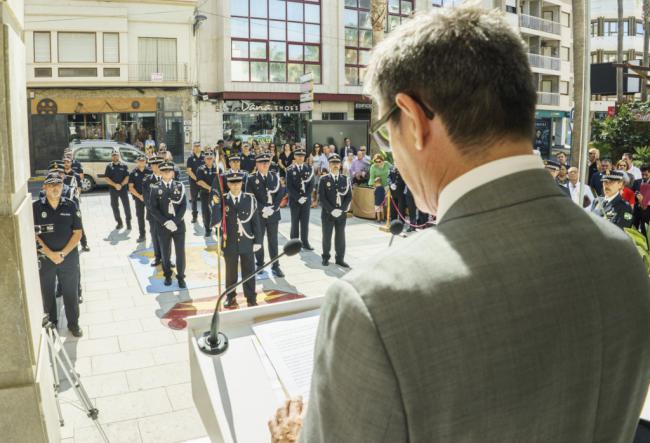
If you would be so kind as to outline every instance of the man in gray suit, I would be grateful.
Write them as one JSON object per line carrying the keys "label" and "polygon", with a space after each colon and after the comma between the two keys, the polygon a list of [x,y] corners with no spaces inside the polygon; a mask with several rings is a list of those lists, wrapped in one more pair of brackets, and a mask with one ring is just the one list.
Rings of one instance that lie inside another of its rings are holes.
{"label": "man in gray suit", "polygon": [[[632,440],[650,380],[650,281],[633,243],[616,227],[583,211],[561,193],[537,156],[531,155],[536,96],[524,44],[499,14],[472,7],[461,7],[411,19],[393,32],[374,50],[365,83],[383,116],[373,128],[378,143],[391,143],[395,162],[421,210],[438,215],[438,228],[421,232],[346,275],[329,289],[321,314],[310,397],[299,438],[302,442],[628,443]],[[293,441],[300,426],[301,402],[290,401],[270,424],[274,441]]]}

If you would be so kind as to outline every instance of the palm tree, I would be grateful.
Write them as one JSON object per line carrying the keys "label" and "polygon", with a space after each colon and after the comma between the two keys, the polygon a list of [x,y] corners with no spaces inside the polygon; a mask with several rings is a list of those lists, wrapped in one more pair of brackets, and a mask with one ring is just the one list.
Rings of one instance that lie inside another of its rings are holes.
{"label": "palm tree", "polygon": [[[623,7],[623,0],[617,0],[618,9],[617,42],[617,63],[622,65],[623,61],[623,48],[624,30]],[[617,90],[617,102],[620,106],[624,99],[623,90],[623,67],[618,67],[616,72]]]}
{"label": "palm tree", "polygon": [[586,34],[585,20],[590,21],[590,17],[585,17],[585,2],[590,0],[572,0],[572,19],[573,37],[574,55],[573,59],[574,81],[574,117],[572,137],[572,163],[576,163],[573,159],[578,158],[578,169],[583,172],[583,177],[587,169],[587,165],[583,163],[586,156],[583,154],[587,147],[583,146],[582,127],[583,118],[590,119],[589,115],[584,116],[583,102],[584,90],[585,47],[587,35]]}
{"label": "palm tree", "polygon": [[[387,0],[371,0],[370,11],[370,16],[373,38],[373,42],[372,40],[373,47],[383,40],[386,27],[387,9]],[[371,111],[371,124],[379,119],[378,112],[378,107],[376,101],[373,99]],[[371,143],[373,146],[375,142],[371,139]]]}
{"label": "palm tree", "polygon": [[[643,26],[644,30],[643,39],[644,37],[643,48],[643,60],[642,65],[646,67],[650,67],[649,53],[650,37],[650,0],[644,0],[643,5],[643,18],[644,22]],[[648,81],[650,81],[648,78],[642,79],[642,90],[641,88],[642,96],[642,101],[648,101]],[[646,75],[650,74],[650,72],[646,71]]]}

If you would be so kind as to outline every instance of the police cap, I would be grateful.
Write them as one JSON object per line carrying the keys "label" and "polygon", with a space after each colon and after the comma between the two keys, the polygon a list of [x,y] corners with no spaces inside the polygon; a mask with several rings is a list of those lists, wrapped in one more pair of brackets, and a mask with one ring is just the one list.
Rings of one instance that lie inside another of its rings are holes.
{"label": "police cap", "polygon": [[271,154],[263,152],[256,156],[256,162],[270,162],[271,160]]}
{"label": "police cap", "polygon": [[55,184],[62,184],[63,180],[58,173],[49,173],[46,177],[43,183],[44,185]]}
{"label": "police cap", "polygon": [[603,174],[601,178],[601,182],[610,181],[620,181],[624,180],[625,176],[624,177],[624,172],[616,170],[612,170],[607,174]]}
{"label": "police cap", "polygon": [[168,171],[173,171],[174,169],[174,163],[172,162],[167,161],[160,164],[159,168],[161,172]]}

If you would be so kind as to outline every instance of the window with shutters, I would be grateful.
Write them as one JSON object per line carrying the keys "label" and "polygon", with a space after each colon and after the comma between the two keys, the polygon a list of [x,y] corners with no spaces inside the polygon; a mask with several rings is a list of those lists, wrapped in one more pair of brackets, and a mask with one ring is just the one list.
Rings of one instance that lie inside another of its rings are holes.
{"label": "window with shutters", "polygon": [[141,81],[150,81],[152,78],[152,74],[162,75],[162,81],[176,81],[178,76],[177,65],[177,42],[175,38],[158,38],[140,37],[138,40],[138,79]]}
{"label": "window with shutters", "polygon": [[50,32],[34,32],[34,63],[51,63],[51,36]]}
{"label": "window with shutters", "polygon": [[120,54],[119,47],[119,33],[103,33],[103,58],[104,63],[119,63]]}
{"label": "window with shutters", "polygon": [[72,32],[58,32],[58,61],[61,63],[97,63],[96,50],[96,33]]}

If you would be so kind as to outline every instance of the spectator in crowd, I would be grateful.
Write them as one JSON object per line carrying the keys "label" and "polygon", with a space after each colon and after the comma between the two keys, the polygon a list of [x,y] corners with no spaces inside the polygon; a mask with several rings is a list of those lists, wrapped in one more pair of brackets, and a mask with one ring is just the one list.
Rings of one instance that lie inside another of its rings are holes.
{"label": "spectator in crowd", "polygon": [[357,155],[354,160],[350,169],[351,179],[352,177],[353,184],[367,183],[368,179],[369,172],[370,166],[370,160],[366,154],[365,156],[365,147],[362,146],[357,153]]}
{"label": "spectator in crowd", "polygon": [[565,153],[563,152],[559,152],[556,154],[556,158],[560,166],[565,166],[566,171],[567,173],[570,166],[567,162],[567,157]]}
{"label": "spectator in crowd", "polygon": [[382,186],[387,187],[389,184],[389,176],[392,165],[384,160],[383,156],[378,153],[373,158],[373,164],[370,168],[369,173],[369,180],[368,185],[374,188],[375,178],[381,178]]}
{"label": "spectator in crowd", "polygon": [[632,159],[632,154],[628,153],[623,153],[621,161],[625,162],[627,166],[626,172],[627,172],[633,176],[632,181],[642,179],[642,172],[638,167],[633,164]]}
{"label": "spectator in crowd", "polygon": [[384,221],[384,211],[386,196],[386,189],[382,184],[382,180],[379,176],[374,179],[374,201],[375,213],[376,221],[380,223]]}
{"label": "spectator in crowd", "polygon": [[363,145],[359,147],[359,152],[360,150],[363,154],[363,158],[369,165],[371,161],[371,160],[369,155],[368,155],[366,146],[364,145]]}
{"label": "spectator in crowd", "polygon": [[564,164],[560,163],[558,172],[558,176],[556,178],[556,182],[560,185],[565,187],[567,186],[569,182],[568,173],[568,169],[566,163]]}
{"label": "spectator in crowd", "polygon": [[624,173],[624,175],[629,183],[633,183],[635,179],[631,172],[629,170],[629,166],[627,162],[622,159],[617,162],[616,167],[615,169]]}
{"label": "spectator in crowd", "polygon": [[280,169],[280,175],[283,179],[286,175],[286,169],[292,164],[293,160],[293,154],[291,146],[289,143],[285,143],[283,146],[282,152],[280,153],[278,158],[279,160],[278,165]]}
{"label": "spectator in crowd", "polygon": [[341,159],[345,159],[349,156],[347,155],[351,152],[354,156],[356,154],[357,150],[351,143],[351,139],[347,136],[344,140],[344,144],[340,151],[339,155],[340,155]]}
{"label": "spectator in crowd", "polygon": [[[584,208],[589,208],[594,199],[594,196],[590,188],[579,182],[579,173],[578,168],[574,167],[570,167],[568,171],[568,180],[569,178],[568,187],[572,200],[577,204],[581,205]],[[583,200],[580,202],[580,192],[584,192]]]}
{"label": "spectator in crowd", "polygon": [[589,154],[589,166],[587,182],[591,183],[592,176],[599,171],[600,153],[598,149],[591,147],[588,152]]}
{"label": "spectator in crowd", "polygon": [[272,156],[272,157],[271,161],[277,165],[279,161],[279,153],[278,148],[277,148],[275,143],[271,142],[268,146],[268,152],[270,152]]}
{"label": "spectator in crowd", "polygon": [[635,206],[636,200],[635,194],[632,188],[634,181],[633,176],[629,173],[622,169],[617,168],[618,171],[623,173],[623,188],[621,191],[621,195],[626,202],[633,208]]}
{"label": "spectator in crowd", "polygon": [[609,174],[612,169],[612,163],[610,158],[603,158],[600,162],[600,166],[596,172],[592,176],[590,180],[589,184],[594,192],[595,196],[603,196],[603,190],[602,177]]}
{"label": "spectator in crowd", "polygon": [[321,165],[321,176],[328,173],[329,171],[329,158],[332,153],[334,153],[332,150],[331,145],[323,145],[323,155]]}
{"label": "spectator in crowd", "polygon": [[256,157],[251,151],[250,145],[247,143],[242,144],[241,161],[241,169],[246,172],[250,174],[255,170],[256,164]]}
{"label": "spectator in crowd", "polygon": [[354,160],[355,160],[355,155],[351,152],[353,151],[349,151],[347,155],[348,156],[343,159],[342,170],[342,174],[347,177],[351,178],[351,174],[350,170]]}
{"label": "spectator in crowd", "polygon": [[634,215],[635,225],[640,232],[646,234],[647,230],[646,226],[650,221],[650,206],[643,204],[644,194],[650,193],[650,164],[643,164],[640,169],[642,175],[641,179],[635,180],[632,188],[635,193],[636,201],[634,207]]}
{"label": "spectator in crowd", "polygon": [[254,139],[251,142],[251,146],[253,155],[256,156],[261,153],[262,149],[260,144],[258,140]]}
{"label": "spectator in crowd", "polygon": [[152,135],[150,134],[149,134],[146,141],[144,143],[145,147],[148,146],[153,146],[155,149],[156,143],[153,139]]}

